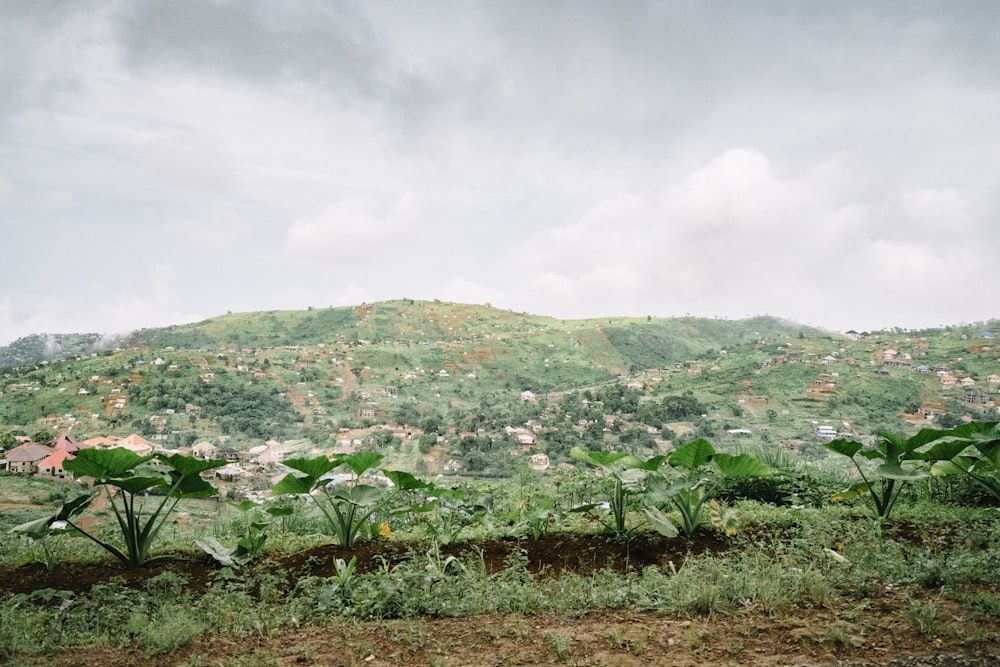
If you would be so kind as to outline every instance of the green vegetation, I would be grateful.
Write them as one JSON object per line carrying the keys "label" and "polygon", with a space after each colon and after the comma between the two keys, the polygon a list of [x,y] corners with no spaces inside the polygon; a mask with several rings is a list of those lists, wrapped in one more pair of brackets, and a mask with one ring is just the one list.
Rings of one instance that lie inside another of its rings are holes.
{"label": "green vegetation", "polygon": [[[150,562],[149,552],[163,526],[181,499],[204,498],[216,495],[216,489],[200,477],[201,472],[222,466],[225,461],[201,461],[177,454],[167,456],[160,454],[141,457],[123,447],[107,450],[84,449],[79,451],[75,458],[64,461],[65,469],[81,477],[90,477],[95,487],[103,487],[120,531],[119,535],[124,545],[123,549],[95,535],[72,521],[95,499],[93,495],[81,496],[64,505],[47,521],[50,529],[54,523],[65,523],[76,533],[83,535],[113,555],[128,569],[140,568]],[[158,491],[163,496],[153,511],[144,516],[145,497],[152,490]],[[145,465],[155,460],[161,465],[155,467]]]}

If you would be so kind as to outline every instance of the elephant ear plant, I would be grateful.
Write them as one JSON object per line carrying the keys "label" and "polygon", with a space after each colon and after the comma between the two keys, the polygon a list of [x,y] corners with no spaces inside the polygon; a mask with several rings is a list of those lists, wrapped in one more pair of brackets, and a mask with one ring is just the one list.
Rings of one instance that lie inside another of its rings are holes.
{"label": "elephant ear plant", "polygon": [[167,557],[149,558],[149,552],[160,530],[181,499],[212,497],[218,491],[199,476],[202,472],[224,465],[226,461],[203,461],[177,454],[169,455],[158,454],[142,457],[127,449],[114,448],[107,450],[84,449],[77,452],[76,458],[64,461],[64,468],[78,477],[92,477],[94,487],[104,487],[120,531],[121,544],[114,544],[90,533],[72,521],[91,503],[95,496],[81,496],[67,503],[58,511],[54,521],[65,521],[72,533],[83,535],[116,557],[126,569],[136,569]]}
{"label": "elephant ear plant", "polygon": [[[951,431],[928,429],[922,429],[912,437],[906,438],[892,433],[880,432],[874,448],[866,448],[859,442],[839,439],[823,444],[827,449],[851,459],[863,480],[832,497],[831,501],[843,501],[866,496],[872,504],[878,524],[883,524],[888,518],[905,483],[926,478],[931,474],[931,460],[950,460],[968,445],[949,438]],[[880,462],[874,469],[857,461],[858,456],[868,460]],[[932,443],[938,443],[933,448],[922,449]]]}
{"label": "elephant ear plant", "polygon": [[[271,492],[275,495],[289,494],[309,496],[315,500],[316,504],[327,520],[335,537],[340,545],[349,548],[353,547],[371,518],[384,508],[396,493],[410,490],[427,489],[430,485],[405,472],[384,470],[384,474],[394,486],[392,491],[362,482],[362,476],[369,471],[376,469],[383,459],[383,455],[369,452],[361,452],[350,455],[335,455],[332,459],[322,456],[311,459],[289,459],[283,463],[294,471],[281,479]],[[338,482],[328,475],[342,465],[351,472],[346,480]]]}
{"label": "elephant ear plant", "polygon": [[[656,530],[667,537],[676,537],[679,532],[677,526],[656,506],[661,505],[671,506],[679,512],[681,519],[680,528],[688,538],[705,522],[701,515],[706,504],[711,502],[712,493],[722,478],[746,477],[766,477],[772,474],[771,470],[748,454],[733,455],[716,451],[706,439],[697,439],[680,447],[669,456],[666,466],[658,472],[647,477],[647,486],[644,498],[648,505],[643,512]],[[729,533],[735,532],[735,516],[716,509],[712,523]]]}
{"label": "elephant ear plant", "polygon": [[952,439],[937,443],[927,452],[928,458],[933,461],[930,472],[933,476],[961,473],[966,475],[982,487],[996,499],[1000,501],[1000,422],[971,422],[956,427],[945,433]]}
{"label": "elephant ear plant", "polygon": [[[610,521],[605,522],[605,526],[609,532],[619,535],[626,535],[626,517],[630,496],[639,493],[647,474],[660,468],[665,460],[666,456],[655,456],[645,460],[633,454],[607,451],[590,451],[575,446],[570,453],[573,458],[598,468],[610,480],[606,506],[610,513]],[[589,512],[606,505],[604,503],[591,503],[574,508],[572,512]]]}

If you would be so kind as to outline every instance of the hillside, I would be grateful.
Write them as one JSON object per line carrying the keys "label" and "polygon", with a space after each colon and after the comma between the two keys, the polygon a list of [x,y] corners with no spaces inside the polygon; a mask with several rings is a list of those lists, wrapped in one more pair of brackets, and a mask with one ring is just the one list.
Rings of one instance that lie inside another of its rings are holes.
{"label": "hillside", "polygon": [[[517,464],[511,452],[547,454],[553,462],[564,460],[572,445],[656,450],[678,440],[702,435],[733,444],[776,444],[808,454],[822,452],[816,432],[822,427],[858,438],[882,430],[901,430],[994,414],[1000,361],[989,332],[974,327],[877,335],[854,340],[770,317],[736,321],[696,319],[618,318],[562,320],[473,305],[402,300],[355,307],[229,314],[198,323],[137,331],[112,350],[88,350],[82,336],[73,358],[8,370],[0,381],[0,433],[71,433],[74,438],[138,433],[174,448],[205,439],[243,450],[266,440],[293,440],[327,448],[345,439],[371,447],[395,446],[397,454],[416,467],[432,447],[438,460],[450,455],[461,470],[502,472]],[[21,359],[46,338],[18,340]]]}

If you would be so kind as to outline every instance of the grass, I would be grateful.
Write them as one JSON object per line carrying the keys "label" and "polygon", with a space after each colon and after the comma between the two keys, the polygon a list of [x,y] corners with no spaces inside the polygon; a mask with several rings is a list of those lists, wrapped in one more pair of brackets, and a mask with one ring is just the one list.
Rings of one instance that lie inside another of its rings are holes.
{"label": "grass", "polygon": [[[871,602],[894,590],[899,618],[929,638],[994,621],[1000,614],[998,597],[979,588],[1000,584],[1000,540],[990,511],[916,507],[900,513],[901,532],[919,515],[925,535],[913,541],[888,538],[880,545],[863,513],[846,509],[788,511],[760,506],[743,506],[752,518],[752,531],[741,536],[735,548],[720,554],[689,555],[677,570],[652,567],[624,574],[602,569],[586,576],[570,573],[538,580],[526,570],[527,562],[513,558],[502,572],[488,573],[481,558],[471,554],[458,561],[444,560],[433,549],[378,572],[357,575],[350,588],[334,589],[325,578],[303,577],[290,592],[281,577],[258,570],[219,580],[203,592],[192,591],[183,578],[167,571],[148,580],[144,589],[134,590],[112,580],[83,594],[46,590],[0,597],[0,656],[8,659],[86,645],[137,646],[150,655],[171,654],[199,638],[221,634],[263,637],[298,627],[318,627],[350,619],[361,621],[403,619],[393,630],[400,646],[415,654],[430,641],[420,619],[488,614],[556,614],[571,618],[606,609],[634,609],[688,619],[795,615],[796,610],[817,609],[836,614],[842,621],[827,639],[837,644],[852,636],[851,626]],[[545,636],[558,662],[567,662],[574,652],[571,639],[554,631]],[[607,640],[633,653],[643,652],[644,640],[610,632]],[[928,579],[926,559],[933,557],[945,570]],[[969,611],[961,621],[945,609],[958,606]],[[59,619],[58,631],[52,632],[52,619]]]}

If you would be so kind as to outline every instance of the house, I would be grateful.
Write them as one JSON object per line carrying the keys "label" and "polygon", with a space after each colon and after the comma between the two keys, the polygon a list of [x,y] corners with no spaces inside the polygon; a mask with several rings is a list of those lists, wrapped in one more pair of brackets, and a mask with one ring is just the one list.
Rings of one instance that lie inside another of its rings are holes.
{"label": "house", "polygon": [[38,470],[38,464],[52,454],[54,450],[48,447],[30,441],[16,447],[8,452],[6,456],[7,467],[10,472],[21,474],[35,474]]}
{"label": "house", "polygon": [[993,374],[987,377],[987,382],[991,384],[1000,384],[1000,375]]}
{"label": "house", "polygon": [[216,446],[206,441],[201,442],[197,443],[191,448],[191,455],[195,458],[206,460],[216,459],[218,451]]}
{"label": "house", "polygon": [[127,449],[133,452],[139,456],[148,456],[152,454],[153,447],[151,443],[137,434],[133,434],[118,441],[115,446]]}
{"label": "house", "polygon": [[57,451],[63,451],[67,453],[72,454],[84,447],[82,444],[72,440],[69,436],[64,434],[59,436],[53,445],[53,449]]}
{"label": "house", "polygon": [[965,393],[961,400],[968,405],[973,406],[977,406],[987,405],[989,402],[989,398],[987,394],[980,389],[975,389]]}
{"label": "house", "polygon": [[520,394],[520,398],[522,402],[533,402],[537,400],[536,394],[529,390],[524,391]]}
{"label": "house", "polygon": [[62,467],[65,460],[75,458],[72,454],[65,450],[58,450],[58,449],[37,464],[37,476],[51,478],[67,480],[73,480],[73,475]]}

